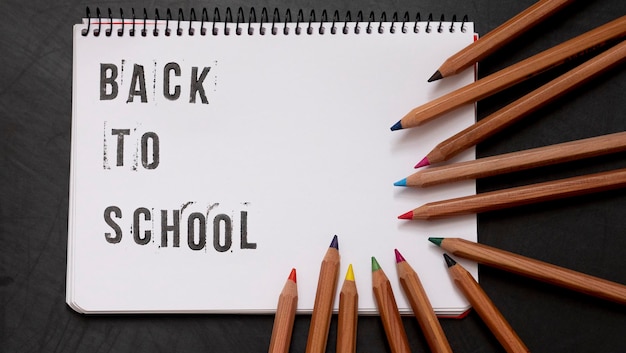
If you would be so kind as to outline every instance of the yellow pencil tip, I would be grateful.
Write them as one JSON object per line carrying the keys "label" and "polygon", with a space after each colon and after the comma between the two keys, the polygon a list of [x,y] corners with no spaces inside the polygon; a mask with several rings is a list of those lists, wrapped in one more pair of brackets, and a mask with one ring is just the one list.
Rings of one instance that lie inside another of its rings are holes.
{"label": "yellow pencil tip", "polygon": [[352,264],[350,264],[347,271],[346,275],[345,280],[354,281],[355,281],[355,279]]}

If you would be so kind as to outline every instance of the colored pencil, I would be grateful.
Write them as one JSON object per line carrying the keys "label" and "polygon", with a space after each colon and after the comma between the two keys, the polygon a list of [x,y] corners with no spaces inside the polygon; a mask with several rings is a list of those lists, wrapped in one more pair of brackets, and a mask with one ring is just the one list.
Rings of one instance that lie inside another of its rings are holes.
{"label": "colored pencil", "polygon": [[569,197],[615,189],[626,186],[626,168],[610,171],[580,176],[494,191],[474,195],[428,203],[399,216],[398,219],[426,220],[439,219],[453,216],[483,212]]}
{"label": "colored pencil", "polygon": [[395,251],[397,271],[400,283],[411,306],[413,312],[423,332],[432,353],[452,353],[452,350],[428,297],[422,285],[418,275],[397,249]]}
{"label": "colored pencil", "polygon": [[374,295],[377,303],[378,309],[390,349],[392,353],[405,352],[410,352],[410,349],[405,329],[400,316],[395,298],[388,278],[374,257],[372,257],[372,283]]}
{"label": "colored pencil", "polygon": [[293,328],[297,306],[298,296],[296,278],[296,271],[294,267],[291,272],[280,294],[276,311],[270,343],[268,352],[273,353],[285,353],[289,352]]}
{"label": "colored pencil", "polygon": [[456,108],[465,104],[475,102],[529,78],[594,48],[604,46],[609,42],[626,36],[626,15],[604,25],[517,63],[497,72],[451,92],[413,109],[399,121],[390,128],[396,130],[418,126]]}
{"label": "colored pencil", "polygon": [[626,304],[626,285],[610,281],[558,266],[489,246],[458,238],[428,238],[431,242],[439,246],[444,250],[459,257],[471,260],[486,266],[502,270],[589,295],[621,304]]}
{"label": "colored pencil", "polygon": [[338,329],[336,351],[338,353],[356,353],[356,347],[358,312],[358,294],[352,266],[350,263],[340,293],[338,319]]}
{"label": "colored pencil", "polygon": [[619,44],[562,75],[484,118],[440,143],[424,158],[415,167],[419,167],[447,160],[470,147],[475,145],[524,117],[583,84],[602,73],[626,61],[626,41]]}
{"label": "colored pencil", "polygon": [[491,31],[484,36],[453,55],[446,60],[432,76],[428,81],[431,82],[442,78],[451,76],[473,65],[493,53],[504,45],[572,2],[574,0],[541,0],[526,9]]}
{"label": "colored pencil", "polygon": [[566,162],[624,151],[626,151],[626,132],[621,132],[547,146],[467,161],[425,168],[395,183],[396,186],[425,187],[463,180],[483,178],[532,168]]}
{"label": "colored pencil", "polygon": [[488,296],[469,272],[446,254],[443,254],[448,267],[448,271],[454,283],[461,291],[477,313],[508,353],[530,352],[525,345]]}
{"label": "colored pencil", "polygon": [[307,341],[306,350],[307,353],[322,353],[326,351],[327,341],[332,313],[338,278],[340,261],[340,257],[338,249],[338,237],[335,235],[324,257],[321,265],[317,288]]}

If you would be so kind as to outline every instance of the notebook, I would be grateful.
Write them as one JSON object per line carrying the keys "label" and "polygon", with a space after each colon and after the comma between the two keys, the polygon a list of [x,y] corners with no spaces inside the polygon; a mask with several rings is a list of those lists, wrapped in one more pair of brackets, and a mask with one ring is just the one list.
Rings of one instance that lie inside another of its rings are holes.
{"label": "notebook", "polygon": [[[397,187],[392,184],[414,172],[413,166],[439,142],[475,122],[474,105],[468,105],[420,127],[392,132],[389,127],[412,108],[475,80],[473,69],[431,84],[426,81],[447,57],[474,41],[473,23],[457,21],[364,21],[360,20],[332,21],[309,19],[262,21],[252,17],[230,22],[204,16],[181,18],[121,15],[117,17],[91,16],[73,27],[73,107],[66,303],[79,313],[272,313],[287,276],[295,267],[299,294],[298,313],[312,312],[321,261],[334,235],[338,235],[341,283],[349,264],[353,264],[361,314],[377,314],[371,287],[371,259],[374,255],[392,283],[400,312],[411,313],[396,276],[394,249],[398,249],[418,273],[437,313],[449,316],[467,311],[469,304],[451,283],[440,250],[426,239],[435,236],[477,239],[476,217],[471,215],[438,221],[405,221],[397,216],[427,202],[474,194],[476,184],[471,180],[423,190]],[[475,159],[472,149],[452,161]],[[459,260],[477,277],[477,265]]]}

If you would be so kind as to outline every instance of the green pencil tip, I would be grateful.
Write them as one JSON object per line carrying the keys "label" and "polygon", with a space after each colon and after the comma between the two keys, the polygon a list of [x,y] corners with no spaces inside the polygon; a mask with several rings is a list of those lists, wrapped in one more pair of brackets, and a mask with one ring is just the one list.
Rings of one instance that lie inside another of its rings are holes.
{"label": "green pencil tip", "polygon": [[440,247],[442,242],[444,238],[429,237],[428,240],[436,245]]}
{"label": "green pencil tip", "polygon": [[372,272],[382,269],[381,268],[379,264],[373,255],[371,259],[372,263]]}

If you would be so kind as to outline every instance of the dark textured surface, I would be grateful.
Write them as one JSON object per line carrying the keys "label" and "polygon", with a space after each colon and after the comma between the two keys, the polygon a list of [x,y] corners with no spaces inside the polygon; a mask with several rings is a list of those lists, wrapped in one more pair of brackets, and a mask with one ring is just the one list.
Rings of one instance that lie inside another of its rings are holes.
{"label": "dark textured surface", "polygon": [[[335,2],[331,1],[207,2],[181,1],[108,1],[104,2],[3,0],[0,4],[0,225],[0,352],[266,352],[273,322],[273,316],[203,315],[83,316],[65,306],[65,286],[72,77],[72,25],[80,21],[86,6],[119,9],[164,9],[218,8],[256,8],[304,10],[350,12],[399,12],[468,15],[482,35],[533,3],[533,1],[453,0]],[[479,238],[481,242],[626,284],[626,189],[479,215]],[[533,352],[624,352],[626,325],[626,307],[482,267],[480,273],[482,286]],[[626,130],[626,72],[623,65],[535,113],[478,146],[478,156],[485,156]],[[578,1],[482,62],[478,71],[481,77],[625,14],[626,4],[623,0]],[[624,153],[480,180],[478,192],[626,166]],[[461,320],[442,320],[443,326],[455,352],[500,352],[504,351],[475,313]],[[480,119],[568,68],[564,66],[487,99],[477,104]],[[359,318],[358,350],[364,352],[384,352],[388,350],[378,317]],[[407,316],[404,320],[413,352],[429,351],[415,319]],[[298,316],[294,328],[292,352],[304,351],[310,316]],[[334,351],[336,316],[331,325],[328,351]]]}

